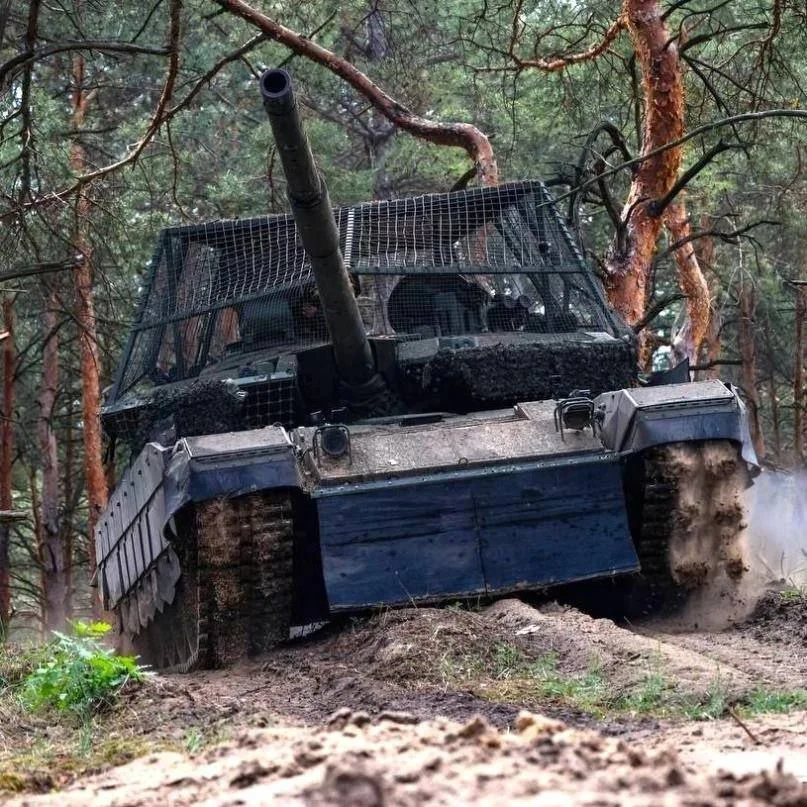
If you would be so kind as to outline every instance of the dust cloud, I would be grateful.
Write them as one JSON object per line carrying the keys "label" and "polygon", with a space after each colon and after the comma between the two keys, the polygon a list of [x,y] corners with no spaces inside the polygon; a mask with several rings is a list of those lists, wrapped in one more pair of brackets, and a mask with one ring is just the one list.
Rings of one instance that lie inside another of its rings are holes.
{"label": "dust cloud", "polygon": [[748,544],[752,571],[765,584],[777,583],[800,588],[807,588],[807,472],[793,473],[773,471],[763,471],[755,480],[753,486],[746,492],[746,503],[749,515]]}

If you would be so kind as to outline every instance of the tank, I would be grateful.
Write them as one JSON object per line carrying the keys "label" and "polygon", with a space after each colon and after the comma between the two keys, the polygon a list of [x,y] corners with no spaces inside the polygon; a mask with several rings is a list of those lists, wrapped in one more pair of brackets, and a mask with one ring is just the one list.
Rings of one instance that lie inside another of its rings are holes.
{"label": "tank", "polygon": [[602,290],[544,184],[534,180],[332,209],[303,132],[288,73],[264,72],[259,84],[286,178],[292,213],[168,228],[160,234],[132,329],[101,417],[112,448],[125,468],[96,529],[97,579],[106,609],[115,612],[123,643],[157,668],[179,671],[227,665],[287,640],[293,628],[372,608],[496,596],[588,581],[619,581],[607,593],[647,611],[677,607],[695,591],[736,582],[744,574],[742,494],[756,466],[742,402],[734,388],[721,382],[663,383],[677,376],[639,377],[634,335],[607,305]]}

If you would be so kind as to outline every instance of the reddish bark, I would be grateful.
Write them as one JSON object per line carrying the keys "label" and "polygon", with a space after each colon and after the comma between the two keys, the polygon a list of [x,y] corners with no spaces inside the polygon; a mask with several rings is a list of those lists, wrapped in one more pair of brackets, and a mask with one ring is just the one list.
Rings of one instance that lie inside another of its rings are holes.
{"label": "reddish bark", "polygon": [[[710,305],[709,310],[709,321],[701,346],[699,363],[707,365],[706,369],[696,374],[696,380],[715,379],[719,377],[719,369],[716,363],[719,358],[721,350],[721,338],[722,318],[717,307],[717,301],[720,295],[720,279],[714,271],[714,238],[708,235],[698,239],[696,248],[698,261],[703,270],[709,290]],[[700,221],[701,229],[707,230],[710,222],[709,218],[705,216]]]}
{"label": "reddish bark", "polygon": [[674,252],[680,288],[687,297],[688,326],[684,331],[685,337],[680,344],[676,345],[676,351],[682,358],[687,357],[692,365],[697,363],[700,347],[709,330],[711,322],[711,310],[709,288],[700,267],[693,240],[691,240],[692,231],[682,198],[668,207],[664,220],[674,242],[682,244]]}
{"label": "reddish bark", "polygon": [[282,25],[241,0],[215,0],[219,5],[253,25],[276,41],[298,54],[325,67],[340,77],[360,93],[382,114],[395,125],[419,138],[438,145],[458,147],[464,149],[476,165],[478,179],[482,185],[498,185],[498,168],[492,147],[487,137],[475,125],[464,123],[437,123],[418,116],[391,97],[369,78],[348,61],[296,32]]}
{"label": "reddish bark", "polygon": [[[624,238],[614,244],[608,259],[609,280],[607,285],[611,302],[630,325],[642,319],[646,307],[648,276],[662,221],[653,204],[665,197],[677,180],[682,160],[681,147],[673,147],[660,152],[640,163],[632,181],[630,191],[621,216],[625,229]],[[646,155],[682,136],[684,129],[684,86],[677,46],[662,16],[662,10],[657,0],[625,0],[623,10],[625,22],[629,31],[642,77],[643,103],[643,125],[641,155]]]}
{"label": "reddish bark", "polygon": [[[91,204],[86,186],[79,191],[76,202],[76,219],[73,246],[82,259],[74,271],[74,284],[76,307],[76,319],[79,329],[85,479],[89,506],[88,527],[88,550],[90,574],[94,573],[96,563],[94,533],[96,523],[107,502],[108,492],[102,456],[103,451],[100,418],[100,365],[97,338],[97,327],[94,306],[92,261],[92,246],[87,237],[87,228],[91,213]],[[84,89],[84,59],[78,53],[73,59],[72,71],[74,84],[72,124],[73,131],[80,132],[84,124],[88,99]],[[79,175],[86,170],[86,156],[80,141],[76,136],[71,143],[70,168]],[[94,610],[98,608],[97,597],[93,596]]]}
{"label": "reddish bark", "polygon": [[765,444],[760,415],[760,401],[757,385],[757,376],[755,319],[756,297],[754,286],[746,279],[741,279],[738,287],[739,307],[739,328],[738,335],[739,347],[742,360],[741,371],[741,384],[747,403],[751,436],[758,456],[762,458],[765,453]]}
{"label": "reddish bark", "polygon": [[[0,424],[0,510],[9,511],[13,508],[12,485],[12,470],[14,446],[13,416],[15,388],[14,381],[15,362],[14,327],[14,312],[12,299],[7,297],[2,301],[3,321],[7,335],[3,342],[2,426]],[[11,613],[11,596],[9,548],[11,528],[9,522],[1,522],[0,527],[0,641],[5,635]]]}
{"label": "reddish bark", "polygon": [[624,28],[624,20],[621,14],[608,28],[600,41],[595,43],[588,48],[580,52],[564,54],[550,58],[520,58],[517,53],[517,46],[524,29],[523,4],[523,0],[517,0],[513,10],[511,32],[508,55],[513,64],[513,69],[520,71],[526,68],[535,68],[545,72],[556,72],[564,69],[569,66],[589,61],[605,53]]}
{"label": "reddish bark", "polygon": [[57,311],[59,307],[58,295],[43,282],[45,296],[42,317],[43,348],[42,363],[42,379],[39,400],[38,440],[40,448],[42,477],[39,519],[39,549],[42,571],[42,587],[43,591],[42,610],[43,624],[47,630],[60,630],[64,628],[67,612],[66,560],[63,549],[60,526],[60,501],[59,464],[56,438],[53,425],[59,378],[59,344]]}

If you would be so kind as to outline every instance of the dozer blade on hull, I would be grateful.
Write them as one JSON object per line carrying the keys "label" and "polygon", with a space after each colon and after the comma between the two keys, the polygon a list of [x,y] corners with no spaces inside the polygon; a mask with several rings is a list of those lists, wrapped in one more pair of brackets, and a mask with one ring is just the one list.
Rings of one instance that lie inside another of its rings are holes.
{"label": "dozer blade on hull", "polygon": [[639,570],[638,559],[630,537],[619,462],[615,456],[587,455],[564,463],[536,462],[505,467],[493,473],[488,469],[356,485],[347,490],[322,491],[317,499],[324,577],[331,609],[336,611],[478,595],[492,595]]}

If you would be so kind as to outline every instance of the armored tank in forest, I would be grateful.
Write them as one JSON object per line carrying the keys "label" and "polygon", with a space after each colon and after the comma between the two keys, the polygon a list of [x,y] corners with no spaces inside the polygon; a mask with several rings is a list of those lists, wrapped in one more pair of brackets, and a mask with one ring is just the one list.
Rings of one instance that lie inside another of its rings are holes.
{"label": "armored tank in forest", "polygon": [[665,606],[692,590],[743,575],[741,492],[754,462],[742,402],[732,388],[718,381],[650,386],[639,385],[633,334],[607,306],[602,290],[543,183],[532,181],[332,209],[301,127],[288,74],[276,69],[261,76],[261,89],[286,177],[292,214],[168,228],[161,233],[143,298],[101,419],[112,444],[131,456],[97,529],[98,580],[105,606],[118,614],[120,630],[144,659],[162,669],[222,666],[289,638],[290,628],[369,608],[503,594],[619,575],[635,583],[649,607]]}

